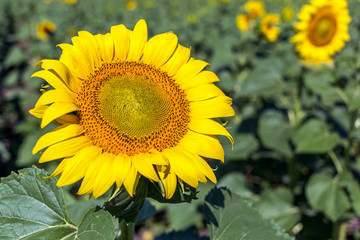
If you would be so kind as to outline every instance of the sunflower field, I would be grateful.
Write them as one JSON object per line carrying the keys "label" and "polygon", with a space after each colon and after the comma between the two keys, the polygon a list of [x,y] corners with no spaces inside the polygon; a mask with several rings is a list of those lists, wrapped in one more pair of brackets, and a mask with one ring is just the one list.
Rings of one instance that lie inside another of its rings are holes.
{"label": "sunflower field", "polygon": [[360,240],[360,0],[86,0],[1,0],[0,5],[0,139],[0,240],[57,240],[61,239],[98,240],[206,239],[217,240]]}

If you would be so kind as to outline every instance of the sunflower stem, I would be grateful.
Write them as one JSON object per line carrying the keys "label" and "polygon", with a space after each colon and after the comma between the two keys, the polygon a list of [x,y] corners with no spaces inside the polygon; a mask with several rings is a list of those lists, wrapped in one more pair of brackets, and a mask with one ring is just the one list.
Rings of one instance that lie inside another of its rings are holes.
{"label": "sunflower stem", "polygon": [[332,149],[328,154],[334,165],[337,171],[337,173],[341,174],[343,172],[343,168],[339,160],[336,155],[333,151]]}
{"label": "sunflower stem", "polygon": [[294,188],[295,190],[298,175],[297,170],[297,165],[295,156],[294,156],[289,159],[288,160],[288,170],[290,179],[289,180],[289,186],[292,192],[294,192]]}
{"label": "sunflower stem", "polygon": [[355,127],[355,123],[357,119],[357,111],[355,111],[351,113],[350,120],[350,129],[348,133],[347,143],[348,141],[348,143],[345,150],[345,156],[344,160],[345,162],[344,166],[345,170],[348,169],[350,169],[350,152],[353,145],[353,134]]}
{"label": "sunflower stem", "polygon": [[343,221],[337,221],[333,223],[332,240],[345,240],[346,238],[346,229],[347,223]]}
{"label": "sunflower stem", "polygon": [[123,219],[120,223],[120,239],[123,240],[132,240],[134,239],[135,225],[134,223],[126,223]]}

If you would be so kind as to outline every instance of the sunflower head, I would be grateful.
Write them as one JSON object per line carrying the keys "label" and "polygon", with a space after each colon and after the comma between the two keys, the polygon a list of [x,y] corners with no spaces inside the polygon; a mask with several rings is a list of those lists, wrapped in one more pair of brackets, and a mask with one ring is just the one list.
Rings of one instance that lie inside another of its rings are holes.
{"label": "sunflower head", "polygon": [[264,15],[265,13],[264,7],[264,3],[261,1],[247,1],[244,7],[245,9],[249,14],[250,19],[255,19],[259,17]]}
{"label": "sunflower head", "polygon": [[178,183],[185,183],[196,188],[199,182],[216,181],[213,171],[206,162],[206,158],[224,160],[224,153],[221,145],[215,135],[225,135],[233,144],[233,139],[223,126],[214,118],[234,116],[234,112],[231,106],[232,100],[213,84],[220,79],[212,72],[205,69],[208,63],[190,58],[190,49],[179,44],[177,36],[173,33],[164,33],[147,40],[147,26],[145,20],[140,20],[132,31],[121,25],[113,26],[110,33],[94,35],[88,32],[82,31],[72,39],[72,44],[59,44],[63,51],[59,60],[43,60],[36,64],[44,69],[37,72],[32,76],[43,78],[54,88],[44,92],[30,113],[41,119],[41,128],[52,122],[58,123],[58,127],[40,138],[33,149],[33,154],[45,148],[38,162],[44,162],[63,159],[51,176],[61,175],[56,185],[64,186],[83,179],[78,194],[92,193],[94,197],[98,197],[107,191],[114,184],[118,187],[124,186],[130,195],[135,194],[138,181],[141,176],[160,184],[165,198],[172,198]]}
{"label": "sunflower head", "polygon": [[187,22],[191,24],[193,24],[197,22],[198,20],[196,14],[192,13],[189,13],[187,16]]}
{"label": "sunflower head", "polygon": [[267,39],[268,40],[272,42],[276,40],[280,32],[280,28],[274,25],[279,24],[280,20],[280,18],[278,14],[266,14],[261,20],[260,26],[260,30],[261,32]]}
{"label": "sunflower head", "polygon": [[46,20],[39,22],[37,25],[37,37],[41,40],[48,40],[49,36],[49,33],[51,33],[55,32],[56,28],[56,26],[54,22],[47,20]]}
{"label": "sunflower head", "polygon": [[296,49],[302,58],[307,62],[311,62],[318,63],[331,61],[333,55],[344,47],[346,40],[347,42],[350,38],[348,31],[348,25],[351,20],[347,8],[347,4],[346,0],[319,0],[315,1],[313,0],[310,5],[304,5],[298,15],[299,22],[294,26],[298,33],[290,40],[296,44]]}
{"label": "sunflower head", "polygon": [[77,3],[78,0],[61,0],[61,1],[69,4],[73,4]]}
{"label": "sunflower head", "polygon": [[239,14],[236,18],[236,22],[237,26],[240,31],[244,31],[248,30],[249,27],[250,19],[249,15],[243,14]]}
{"label": "sunflower head", "polygon": [[132,11],[136,9],[137,5],[137,2],[133,0],[131,0],[126,3],[126,8],[128,11]]}
{"label": "sunflower head", "polygon": [[285,7],[282,12],[282,16],[284,21],[288,22],[292,20],[293,20],[294,16],[294,12],[293,8],[292,8],[288,6],[289,7]]}

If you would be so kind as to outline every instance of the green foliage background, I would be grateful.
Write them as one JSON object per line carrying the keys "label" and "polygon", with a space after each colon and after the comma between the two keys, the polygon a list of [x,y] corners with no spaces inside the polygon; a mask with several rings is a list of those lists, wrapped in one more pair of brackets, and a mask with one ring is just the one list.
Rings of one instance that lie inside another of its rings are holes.
{"label": "green foliage background", "polygon": [[[223,138],[226,154],[225,164],[212,162],[219,180],[218,186],[225,186],[246,201],[250,205],[258,210],[265,218],[270,219],[281,229],[300,239],[346,239],[339,237],[347,235],[348,239],[360,239],[358,216],[360,212],[360,188],[359,184],[360,168],[360,123],[358,113],[360,105],[360,56],[359,49],[360,17],[360,2],[354,0],[347,2],[352,21],[349,26],[351,39],[342,51],[335,56],[333,68],[308,68],[303,66],[288,38],[295,34],[293,27],[296,17],[292,21],[280,23],[281,32],[277,41],[269,42],[262,37],[255,22],[249,31],[241,32],[236,28],[236,14],[245,13],[243,6],[246,1],[238,0],[223,1],[217,0],[178,1],[156,0],[138,0],[136,8],[131,11],[126,8],[127,1],[111,0],[80,0],[74,5],[54,0],[48,2],[37,0],[0,1],[0,152],[1,176],[7,176],[12,171],[33,165],[52,171],[57,163],[37,164],[40,155],[30,155],[37,139],[50,129],[41,130],[39,120],[27,114],[40,95],[39,88],[45,81],[30,77],[34,71],[33,67],[37,61],[48,58],[57,59],[62,52],[55,45],[65,42],[69,43],[77,31],[85,30],[95,34],[109,32],[111,25],[124,24],[131,29],[140,18],[147,20],[150,36],[165,32],[172,31],[179,37],[179,43],[192,49],[192,57],[210,62],[212,69],[222,81],[217,85],[233,98],[236,116],[229,120],[226,126],[236,141],[232,152],[230,144]],[[210,184],[200,184],[198,198],[191,203],[171,204],[160,204],[153,200],[157,214],[138,223],[137,234],[142,235],[146,234],[159,235],[173,231],[192,231],[199,235],[208,229],[204,220],[204,197],[214,185]],[[86,197],[74,195],[79,185],[64,187],[65,201],[71,220],[77,224],[89,208],[99,205],[108,198],[86,201]],[[281,14],[285,6],[291,6],[296,14],[307,1],[265,0],[266,12]],[[37,24],[44,19],[56,23],[56,31],[50,34],[48,41],[39,40],[36,35]],[[216,235],[217,230],[209,232]]]}

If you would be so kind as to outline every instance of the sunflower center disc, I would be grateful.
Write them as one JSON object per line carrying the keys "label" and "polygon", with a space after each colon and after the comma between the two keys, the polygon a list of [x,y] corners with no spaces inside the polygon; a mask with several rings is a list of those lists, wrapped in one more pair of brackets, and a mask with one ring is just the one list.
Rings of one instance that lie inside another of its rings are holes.
{"label": "sunflower center disc", "polygon": [[102,112],[104,119],[126,134],[131,137],[141,137],[146,136],[157,130],[168,114],[169,110],[169,103],[165,92],[155,84],[144,77],[140,76],[122,76],[120,79],[116,77],[105,84],[102,88],[99,95],[99,107]]}
{"label": "sunflower center disc", "polygon": [[79,108],[78,117],[86,135],[92,143],[107,152],[115,154],[124,154],[131,156],[140,153],[147,153],[154,149],[160,152],[164,149],[176,146],[182,138],[187,133],[190,120],[190,105],[183,90],[179,86],[167,73],[151,65],[136,61],[124,61],[122,62],[104,63],[83,81],[80,90],[77,94],[77,104]]}
{"label": "sunflower center disc", "polygon": [[314,16],[310,23],[309,32],[309,38],[312,43],[316,46],[323,46],[328,44],[333,38],[336,32],[336,20],[332,13],[330,9],[326,8],[324,8],[318,12],[316,16]]}

